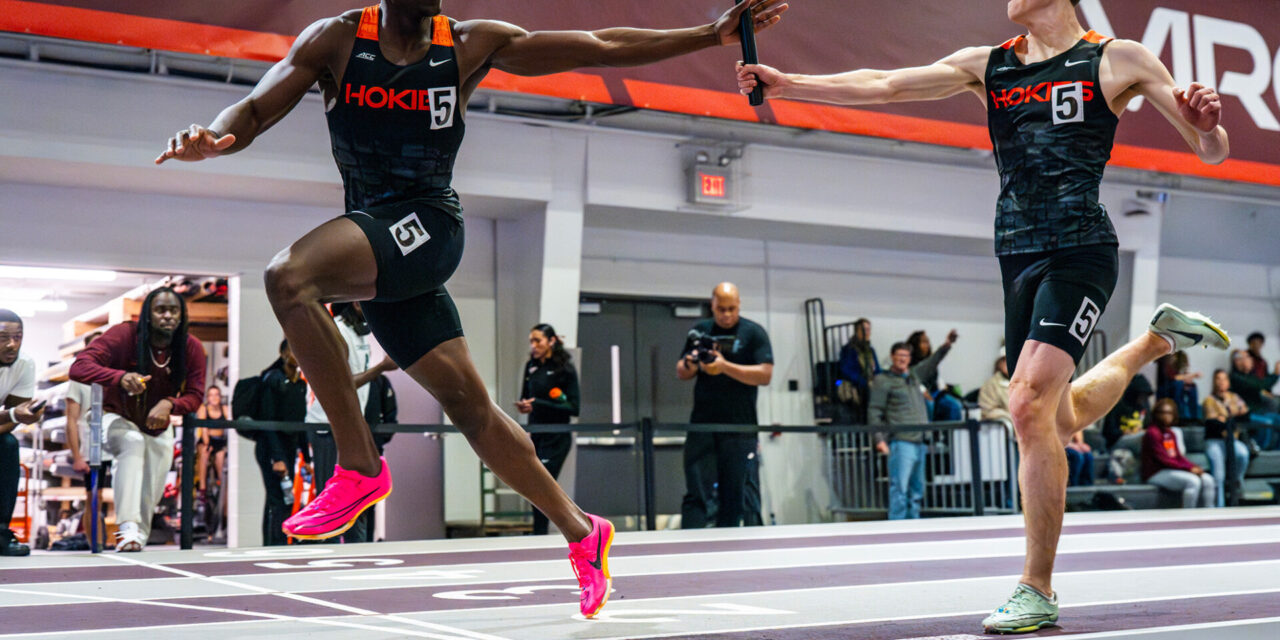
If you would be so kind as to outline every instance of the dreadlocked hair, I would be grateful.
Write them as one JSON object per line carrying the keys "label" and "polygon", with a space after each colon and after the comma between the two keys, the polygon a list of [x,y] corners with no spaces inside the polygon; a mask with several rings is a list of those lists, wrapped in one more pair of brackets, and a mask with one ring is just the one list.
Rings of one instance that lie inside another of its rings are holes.
{"label": "dreadlocked hair", "polygon": [[151,333],[151,309],[155,298],[164,293],[172,294],[178,301],[181,312],[180,322],[174,333],[170,348],[170,382],[180,393],[185,390],[186,374],[185,361],[188,331],[188,312],[184,298],[169,287],[161,287],[150,292],[143,302],[138,321],[137,360],[139,373],[145,376],[150,374],[153,368],[153,362],[150,343]]}

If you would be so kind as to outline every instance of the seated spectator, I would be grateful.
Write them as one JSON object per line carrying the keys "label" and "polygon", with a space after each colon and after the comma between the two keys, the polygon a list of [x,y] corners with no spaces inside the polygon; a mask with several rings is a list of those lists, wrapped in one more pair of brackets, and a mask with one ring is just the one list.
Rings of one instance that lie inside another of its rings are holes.
{"label": "seated spectator", "polygon": [[1157,398],[1173,398],[1179,407],[1180,418],[1184,420],[1199,420],[1199,402],[1198,391],[1195,380],[1201,377],[1201,373],[1189,371],[1189,361],[1184,350],[1157,359]]}
{"label": "seated spectator", "polygon": [[[1210,471],[1217,485],[1216,506],[1225,507],[1226,465],[1226,450],[1225,437],[1227,429],[1236,429],[1235,421],[1247,419],[1249,410],[1247,404],[1236,394],[1230,391],[1230,381],[1226,370],[1219,369],[1214,372],[1212,394],[1205,398],[1203,405],[1206,445],[1206,454],[1210,461]],[[1236,431],[1234,443],[1235,465],[1233,483],[1242,484],[1250,457],[1249,446],[1243,441],[1248,435]]]}
{"label": "seated spectator", "polygon": [[1152,412],[1153,420],[1146,430],[1142,446],[1142,474],[1145,482],[1182,495],[1182,508],[1205,507],[1213,505],[1216,493],[1216,484],[1213,477],[1187,459],[1181,450],[1173,427],[1177,422],[1178,409],[1174,401],[1167,398],[1158,401]]}
{"label": "seated spectator", "polygon": [[[841,400],[847,402],[853,409],[855,423],[862,424],[866,422],[867,403],[871,380],[882,371],[876,352],[870,342],[871,322],[865,318],[859,318],[855,323],[854,335],[841,350],[838,363],[839,369]],[[844,391],[845,385],[849,385],[848,390]]]}
{"label": "seated spectator", "polygon": [[23,321],[17,314],[7,309],[0,309],[0,556],[27,556],[30,552],[29,546],[19,542],[9,526],[19,493],[18,488],[20,477],[20,446],[12,431],[20,424],[27,425],[36,423],[43,417],[44,403],[31,401],[36,389],[36,367],[34,359],[21,353],[24,331]]}
{"label": "seated spectator", "polygon": [[889,519],[919,518],[924,489],[927,448],[922,431],[898,431],[891,428],[896,425],[920,425],[928,422],[925,393],[921,379],[934,373],[937,365],[949,348],[949,343],[915,366],[910,366],[911,348],[907,343],[898,342],[891,349],[891,368],[877,375],[872,384],[868,415],[869,425],[889,425],[889,431],[875,434],[877,452],[888,455],[889,493]]}
{"label": "seated spectator", "polygon": [[1066,446],[1065,450],[1068,462],[1068,486],[1092,486],[1094,482],[1093,476],[1094,458],[1091,447],[1085,442],[1082,432],[1076,432]]}
{"label": "seated spectator", "polygon": [[995,361],[993,375],[984,383],[979,392],[978,401],[981,411],[981,419],[985,421],[998,421],[1004,423],[1007,427],[1012,428],[1012,419],[1009,410],[1009,376],[1006,356],[1002,346],[999,358]]}
{"label": "seated spectator", "polygon": [[1247,337],[1248,352],[1253,360],[1252,375],[1259,379],[1265,379],[1269,373],[1267,360],[1262,355],[1262,349],[1265,343],[1265,336],[1261,333],[1255,331]]}
{"label": "seated spectator", "polygon": [[1114,452],[1116,443],[1123,435],[1141,432],[1145,421],[1153,391],[1149,381],[1143,374],[1137,374],[1130,382],[1121,399],[1103,420],[1102,432],[1108,451]]}
{"label": "seated spectator", "polygon": [[[1251,422],[1280,426],[1280,401],[1271,393],[1271,389],[1280,378],[1280,362],[1275,373],[1258,378],[1253,375],[1254,361],[1249,351],[1237,350],[1232,353],[1232,369],[1229,375],[1230,383],[1230,390],[1240,396],[1249,408]],[[1253,437],[1261,449],[1270,449],[1280,447],[1280,436],[1274,427],[1255,429]]]}
{"label": "seated spectator", "polygon": [[[921,377],[921,381],[930,397],[929,415],[933,421],[955,421],[963,419],[963,405],[961,400],[939,385],[937,366],[946,356],[959,334],[953,328],[949,333],[945,344],[938,349],[938,358],[929,375]],[[911,350],[911,366],[914,367],[932,356],[933,352],[930,340],[925,331],[921,330],[911,333],[907,342]]]}
{"label": "seated spectator", "polygon": [[189,334],[185,301],[168,287],[153,290],[143,302],[138,321],[119,324],[104,333],[77,356],[70,369],[70,379],[85,384],[99,383],[104,386],[103,427],[107,437],[103,448],[114,457],[113,485],[118,526],[116,548],[117,552],[141,552],[149,536],[153,512],[161,499],[174,454],[174,436],[170,416],[192,413],[203,403],[206,359],[202,343]]}

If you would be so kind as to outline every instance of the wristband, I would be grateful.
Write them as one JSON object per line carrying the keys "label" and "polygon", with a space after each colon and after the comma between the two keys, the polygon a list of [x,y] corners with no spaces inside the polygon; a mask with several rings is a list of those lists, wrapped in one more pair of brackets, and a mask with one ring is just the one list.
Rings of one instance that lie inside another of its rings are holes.
{"label": "wristband", "polygon": [[14,407],[9,409],[8,416],[9,414],[9,421],[14,424],[20,424],[16,416],[16,407]]}

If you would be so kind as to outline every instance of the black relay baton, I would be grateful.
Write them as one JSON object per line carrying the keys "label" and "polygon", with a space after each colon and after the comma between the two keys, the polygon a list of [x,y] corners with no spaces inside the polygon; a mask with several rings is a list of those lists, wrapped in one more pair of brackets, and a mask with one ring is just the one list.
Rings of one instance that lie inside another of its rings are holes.
{"label": "black relay baton", "polygon": [[[743,64],[759,64],[754,26],[754,16],[752,11],[749,7],[740,17],[739,31],[742,48]],[[750,93],[749,102],[751,106],[761,106],[764,102],[764,88],[757,77],[757,84]],[[736,0],[736,5],[749,0]]]}

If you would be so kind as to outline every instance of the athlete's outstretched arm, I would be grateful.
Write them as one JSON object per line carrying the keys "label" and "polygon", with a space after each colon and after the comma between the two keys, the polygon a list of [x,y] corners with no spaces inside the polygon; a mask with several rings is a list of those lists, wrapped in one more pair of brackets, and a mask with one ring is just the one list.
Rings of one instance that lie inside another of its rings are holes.
{"label": "athlete's outstretched arm", "polygon": [[852,105],[934,100],[942,99],[969,90],[982,98],[985,67],[991,51],[991,47],[970,47],[959,51],[931,65],[886,71],[863,69],[832,75],[820,76],[784,73],[766,65],[737,65],[737,78],[740,92],[747,96],[758,83],[765,86],[765,98],[786,98]]}
{"label": "athlete's outstretched arm", "polygon": [[301,33],[285,58],[271,68],[246,98],[228,107],[207,127],[194,124],[169,139],[167,148],[155,161],[158,165],[167,160],[197,161],[242,150],[251,144],[254,139],[281,119],[296,105],[327,69],[327,52],[332,50],[337,32],[333,27],[337,19],[326,19],[314,23]]}
{"label": "athlete's outstretched arm", "polygon": [[625,28],[613,28],[595,31],[556,31],[530,32],[506,23],[487,21],[477,28],[476,36],[488,39],[493,52],[488,61],[494,68],[518,75],[533,76],[561,72],[584,67],[618,67],[642,65],[686,54],[709,47],[739,42],[738,29],[740,15],[749,9],[753,12],[755,30],[759,32],[779,22],[789,5],[781,0],[749,0],[730,9],[715,22],[704,26],[670,30],[656,30]]}
{"label": "athlete's outstretched arm", "polygon": [[1217,91],[1194,82],[1185,90],[1176,87],[1173,78],[1160,60],[1140,43],[1127,40],[1117,40],[1108,46],[1107,55],[1110,59],[1112,74],[1130,87],[1129,93],[1144,96],[1177,129],[1193,152],[1203,161],[1210,164],[1219,164],[1229,156],[1229,141],[1225,129],[1221,125],[1221,104]]}

